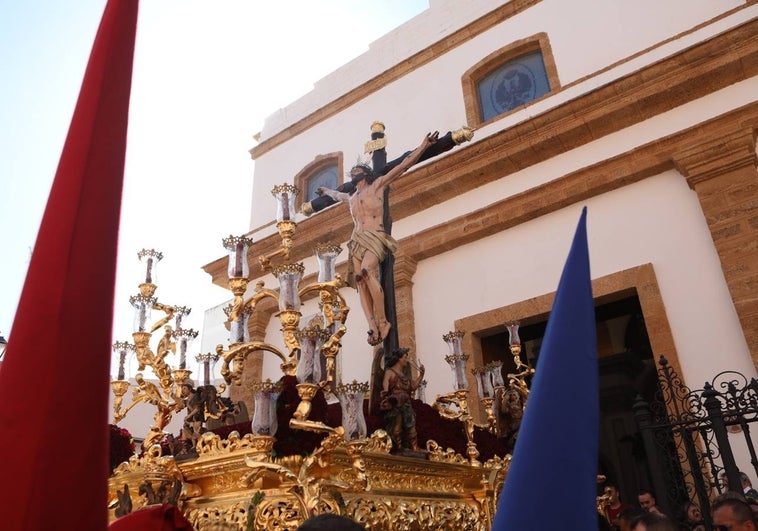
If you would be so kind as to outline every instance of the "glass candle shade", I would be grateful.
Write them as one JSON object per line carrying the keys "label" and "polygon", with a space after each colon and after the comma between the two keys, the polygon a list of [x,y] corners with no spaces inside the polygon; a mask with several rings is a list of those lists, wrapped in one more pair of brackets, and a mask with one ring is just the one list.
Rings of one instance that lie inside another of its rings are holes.
{"label": "glass candle shade", "polygon": [[280,286],[279,297],[279,311],[285,311],[290,310],[295,311],[299,311],[301,303],[298,291],[299,283],[304,271],[304,267],[302,263],[286,264],[273,268],[272,272],[278,278]]}
{"label": "glass candle shade", "polygon": [[143,277],[141,282],[148,284],[157,284],[157,264],[163,257],[162,253],[153,249],[143,249],[138,252],[138,257],[143,267]]}
{"label": "glass candle shade", "polygon": [[492,383],[493,387],[504,387],[505,383],[502,374],[502,362],[493,362],[489,364],[488,363],[487,367],[491,374]]}
{"label": "glass candle shade", "polygon": [[[229,333],[229,344],[232,345],[238,343],[246,343],[250,342],[250,335],[248,325],[252,311],[249,307],[245,307],[242,312],[237,315],[237,320],[230,320]],[[230,304],[230,305],[225,306],[224,311],[228,318],[230,316],[234,307]]]}
{"label": "glass candle shade", "polygon": [[344,384],[337,386],[337,396],[340,403],[342,415],[342,425],[344,429],[345,437],[349,441],[366,437],[367,431],[367,427],[363,410],[365,395],[369,388],[369,383],[360,383],[354,381],[350,384]]}
{"label": "glass candle shade", "polygon": [[223,246],[228,252],[228,263],[227,274],[229,278],[248,278],[249,274],[248,251],[254,240],[243,236],[237,237],[231,235],[222,240]]}
{"label": "glass candle shade", "polygon": [[321,348],[323,344],[329,337],[329,332],[317,326],[313,326],[303,329],[299,329],[295,332],[295,336],[298,340],[301,348],[296,371],[296,376],[299,383],[319,383],[322,379]]}
{"label": "glass candle shade", "polygon": [[334,280],[336,273],[336,259],[342,250],[342,248],[338,245],[327,243],[320,243],[316,245],[315,251],[319,266],[318,282],[328,282]]}
{"label": "glass candle shade", "polygon": [[468,389],[468,381],[465,372],[465,366],[468,356],[462,353],[462,339],[466,332],[459,331],[451,331],[443,336],[444,341],[448,344],[450,354],[444,358],[449,364],[453,373],[453,385],[455,390],[463,390]]}
{"label": "glass candle shade", "polygon": [[511,322],[506,325],[508,330],[509,336],[509,346],[515,346],[519,345],[520,347],[521,342],[518,331],[519,329],[519,322]]}
{"label": "glass candle shade", "polygon": [[117,380],[125,380],[126,374],[127,360],[131,353],[134,352],[134,347],[130,343],[118,341],[112,345],[112,351],[118,360]]}
{"label": "glass candle shade", "polygon": [[191,308],[184,306],[174,306],[174,315],[175,329],[180,331],[183,327],[182,326],[183,318],[191,313]]}
{"label": "glass candle shade", "polygon": [[133,305],[134,311],[133,332],[149,332],[150,324],[149,325],[152,307],[156,303],[156,299],[152,297],[147,297],[142,294],[130,297],[129,302]]}
{"label": "glass candle shade", "polygon": [[416,398],[422,402],[426,403],[426,387],[428,383],[426,380],[422,380],[419,384],[419,385],[416,391]]}
{"label": "glass candle shade", "polygon": [[219,358],[219,355],[214,353],[205,353],[203,354],[198,354],[195,358],[198,364],[198,379],[202,378],[202,385],[211,385],[214,380],[216,380],[215,369],[215,365]]}
{"label": "glass candle shade", "polygon": [[282,184],[274,187],[271,192],[277,202],[277,209],[276,218],[277,222],[288,221],[292,220],[296,211],[295,204],[295,200],[299,190],[294,186],[287,184]]}
{"label": "glass candle shade", "polygon": [[186,358],[192,342],[198,335],[198,332],[191,329],[181,329],[173,332],[173,336],[176,341],[176,352],[179,357],[179,369],[186,369]]}
{"label": "glass candle shade", "polygon": [[278,427],[277,422],[276,407],[277,399],[281,391],[281,384],[273,383],[268,378],[266,381],[253,383],[252,388],[254,400],[254,410],[252,422],[252,434],[260,436],[274,436]]}
{"label": "glass candle shade", "polygon": [[491,371],[486,367],[482,368],[476,368],[472,369],[472,373],[476,378],[479,395],[480,398],[489,398],[493,396],[493,387],[491,379]]}
{"label": "glass candle shade", "polygon": [[462,348],[462,339],[466,332],[458,331],[451,331],[444,335],[443,334],[443,339],[448,345],[450,354],[459,356],[463,355]]}

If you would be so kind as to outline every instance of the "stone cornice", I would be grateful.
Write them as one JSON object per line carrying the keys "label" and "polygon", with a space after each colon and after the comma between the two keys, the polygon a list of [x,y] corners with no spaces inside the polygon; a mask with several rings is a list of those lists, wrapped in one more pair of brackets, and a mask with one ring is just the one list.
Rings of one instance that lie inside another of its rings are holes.
{"label": "stone cornice", "polygon": [[[740,124],[751,124],[752,131],[758,130],[758,101],[685,131],[660,139],[618,156],[568,174],[564,177],[504,199],[480,209],[413,235],[398,242],[403,251],[418,261],[446,252],[466,243],[491,235],[595,196],[620,188],[675,167],[674,156],[683,150],[688,151],[695,137],[695,144],[700,144],[703,139],[727,135],[726,131]],[[461,227],[456,231],[449,231],[451,226]],[[739,131],[744,136],[744,128]]]}
{"label": "stone cornice", "polygon": [[[393,184],[392,201],[393,218],[400,219],[452,198],[469,189],[483,185],[630,126],[758,74],[758,18],[676,55],[661,61],[508,129],[493,134],[473,144],[462,146],[422,167],[414,169]],[[559,179],[569,179],[568,189],[571,193],[561,192],[561,197],[547,199],[552,206],[545,208],[541,195],[551,193],[551,183],[524,193],[533,199],[520,207],[520,213],[511,213],[512,223],[528,219],[673,167],[673,148],[666,154],[660,141],[627,154],[605,161],[591,172],[583,170]],[[319,241],[345,242],[352,231],[352,222],[347,206],[340,204],[298,223],[291,260],[296,261],[312,254],[313,243]],[[280,238],[275,235],[253,243],[249,255],[252,261],[279,248]],[[217,284],[226,286],[226,257],[203,266]],[[735,112],[741,129],[756,129],[755,105]],[[470,215],[460,218],[457,223],[481,223],[480,237],[496,232],[499,225],[472,220]],[[452,244],[425,242],[425,248],[454,248]],[[613,167],[615,177],[599,174]],[[429,251],[416,255],[409,252],[417,260]],[[720,124],[721,133],[728,126]],[[708,127],[703,123],[695,129]]]}

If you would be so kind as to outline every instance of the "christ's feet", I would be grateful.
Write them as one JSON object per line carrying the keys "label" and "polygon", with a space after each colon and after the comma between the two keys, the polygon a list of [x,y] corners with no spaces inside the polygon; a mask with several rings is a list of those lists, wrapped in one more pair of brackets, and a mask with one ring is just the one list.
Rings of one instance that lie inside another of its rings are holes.
{"label": "christ's feet", "polygon": [[388,335],[392,325],[386,320],[380,320],[378,326],[380,335],[382,340],[384,340]]}

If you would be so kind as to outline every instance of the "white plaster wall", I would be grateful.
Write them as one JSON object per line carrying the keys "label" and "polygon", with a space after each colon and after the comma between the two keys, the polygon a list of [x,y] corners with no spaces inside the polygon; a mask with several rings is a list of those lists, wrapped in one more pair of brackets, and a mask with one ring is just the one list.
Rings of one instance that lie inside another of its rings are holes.
{"label": "white plaster wall", "polygon": [[[588,231],[592,276],[596,278],[646,263],[654,266],[686,383],[695,389],[725,367],[752,376],[755,372],[721,269],[719,261],[696,197],[681,176],[672,171],[588,200]],[[427,366],[428,400],[450,389],[449,368],[442,358],[446,348],[440,336],[451,329],[456,319],[521,301],[556,289],[582,205],[575,205],[419,263],[414,280],[414,301],[416,320],[417,349]]]}
{"label": "white plaster wall", "polygon": [[[200,345],[193,345],[193,354],[202,353],[215,352],[217,344],[228,346],[229,338],[229,332],[225,327],[226,315],[223,309],[233,302],[231,298],[229,300],[206,310],[204,315],[203,332],[201,339]],[[196,366],[190,368],[196,372]],[[193,378],[196,378],[196,374],[193,374]]]}
{"label": "white plaster wall", "polygon": [[[513,41],[544,31],[548,33],[564,85],[616,62],[619,54],[627,57],[663,40],[664,36],[678,33],[700,21],[711,19],[718,13],[742,3],[736,1],[716,3],[705,0],[663,3],[651,18],[646,20],[654,8],[652,1],[645,1],[639,15],[630,15],[628,27],[636,30],[637,36],[628,43],[614,37],[615,25],[602,25],[589,8],[582,10],[583,3],[571,3],[572,12],[590,16],[597,33],[591,43],[571,25],[564,22],[568,3],[555,0],[545,0],[521,14],[500,24],[379,90],[339,114],[320,123],[256,159],[250,229],[257,229],[270,223],[275,214],[275,204],[269,193],[274,185],[292,181],[293,177],[318,155],[339,151],[344,152],[344,166],[347,171],[363,153],[363,145],[369,137],[369,126],[375,120],[382,120],[387,127],[389,159],[415,147],[427,131],[455,129],[466,122],[460,77],[466,70],[493,51]],[[758,15],[758,4],[708,24],[692,33],[675,39],[569,87],[477,130],[475,141],[512,126],[629,73],[681,50]],[[722,111],[738,106],[732,99],[712,96],[706,99]],[[303,103],[299,100],[286,109],[287,120],[280,125],[290,125],[302,117],[294,110]],[[680,115],[680,121],[701,121],[703,117],[694,105]],[[274,230],[270,226],[253,237],[262,237]],[[339,70],[332,75],[355,79],[346,72]],[[415,31],[414,36],[424,43],[423,31]],[[618,47],[597,44],[620,41]],[[391,34],[381,46],[391,47]],[[329,95],[329,89],[316,89],[323,96]],[[318,102],[323,105],[334,98],[330,96]],[[607,6],[596,15],[607,15]],[[307,115],[319,107],[308,107]],[[275,131],[264,132],[263,139]],[[429,10],[416,18],[427,16]],[[374,75],[383,69],[377,67]]]}
{"label": "white plaster wall", "polygon": [[[463,50],[467,57],[462,69],[449,70],[459,86],[460,74],[489,53],[517,40],[542,32],[548,32],[562,85],[593,73],[737,7],[745,4],[742,0],[715,1],[709,0],[670,0],[666,2],[647,0],[626,4],[618,1],[600,2],[593,0],[544,0],[452,51],[455,55]],[[260,137],[266,139],[361,84],[505,3],[493,0],[439,0],[431,3],[430,8],[371,44],[368,51],[316,83],[313,91],[267,118]]]}
{"label": "white plaster wall", "polygon": [[719,2],[707,0],[678,0],[662,2],[655,0],[645,0],[629,3],[617,0],[601,2],[587,0],[567,2],[563,0],[545,0],[510,21],[514,31],[519,27],[533,29],[542,27],[549,35],[559,74],[563,84],[572,82],[637,53],[713,18],[733,8],[744,5],[743,0],[730,0]]}

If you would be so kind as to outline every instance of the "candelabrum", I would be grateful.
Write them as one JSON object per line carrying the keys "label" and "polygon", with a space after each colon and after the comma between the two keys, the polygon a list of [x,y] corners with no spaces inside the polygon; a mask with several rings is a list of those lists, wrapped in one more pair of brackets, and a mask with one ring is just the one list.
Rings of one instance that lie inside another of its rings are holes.
{"label": "candelabrum", "polygon": [[521,341],[518,333],[519,327],[519,323],[515,322],[507,323],[507,328],[509,332],[509,347],[512,354],[516,372],[507,374],[508,385],[506,387],[514,389],[520,394],[524,403],[528,397],[529,393],[529,389],[526,380],[534,374],[534,369],[522,361],[520,356],[521,350]]}
{"label": "candelabrum", "polygon": [[271,271],[271,259],[275,256],[280,255],[285,259],[289,259],[291,249],[296,227],[296,223],[293,218],[296,212],[295,199],[299,192],[297,188],[289,184],[282,184],[274,187],[271,192],[277,201],[276,225],[279,232],[282,243],[279,250],[267,256],[260,256],[259,261],[262,267],[266,271]]}
{"label": "candelabrum", "polygon": [[[443,336],[443,340],[448,344],[449,353],[444,360],[450,365],[453,375],[453,391],[444,395],[438,395],[433,406],[443,418],[462,421],[467,441],[467,455],[471,466],[482,466],[478,460],[479,452],[474,441],[474,427],[483,427],[489,429],[489,425],[480,425],[476,423],[470,412],[468,400],[469,391],[465,368],[469,356],[463,353],[461,343],[465,331],[451,331]],[[457,409],[450,409],[452,405]]]}
{"label": "candelabrum", "polygon": [[[113,353],[118,356],[118,378],[110,383],[114,394],[114,421],[118,424],[138,403],[147,403],[156,407],[154,422],[143,444],[144,449],[148,449],[162,439],[164,430],[175,413],[186,407],[185,399],[182,395],[182,385],[188,381],[191,371],[186,369],[186,357],[190,344],[197,335],[195,330],[182,328],[182,318],[190,313],[190,308],[162,304],[154,297],[157,286],[157,265],[163,257],[162,253],[152,249],[143,249],[137,255],[144,268],[143,280],[139,285],[139,294],[131,297],[130,302],[134,309],[133,343],[118,341],[113,346]],[[135,385],[129,405],[123,408],[124,397],[131,385],[126,376],[127,358],[136,357],[137,371],[134,377]],[[162,328],[163,332],[154,351],[150,345],[153,333]],[[169,355],[179,355],[178,369],[173,369],[167,361]],[[144,378],[143,373],[148,367],[157,379],[157,384]],[[163,312],[164,316],[150,325],[152,310]],[[174,328],[169,324],[174,320]]]}
{"label": "candelabrum", "polygon": [[502,375],[502,362],[498,361],[489,363],[481,367],[476,367],[471,371],[477,382],[480,401],[486,413],[488,429],[503,439],[507,445],[512,447],[522,419],[529,392],[527,379],[534,374],[534,369],[522,362],[520,357],[521,349],[521,341],[518,333],[519,325],[516,321],[506,324],[509,334],[509,348],[513,359],[516,372],[507,374],[507,384]]}
{"label": "candelabrum", "polygon": [[497,418],[495,410],[496,390],[505,385],[502,378],[502,362],[494,362],[481,367],[475,367],[471,371],[476,380],[479,394],[480,402],[484,408],[487,418],[487,425],[489,430],[493,433],[497,433]]}
{"label": "candelabrum", "polygon": [[[340,384],[336,367],[349,308],[339,290],[344,286],[342,278],[336,274],[336,259],[342,250],[339,245],[320,243],[314,247],[319,269],[317,281],[305,286],[299,285],[305,269],[302,263],[271,263],[274,257],[288,258],[296,228],[294,202],[298,190],[290,185],[274,187],[273,194],[277,201],[277,224],[282,242],[281,250],[258,259],[263,269],[276,277],[279,284],[278,290],[264,288],[264,282],[258,282],[249,297],[245,295],[249,280],[248,251],[253,242],[249,238],[231,236],[222,241],[229,254],[229,286],[234,296],[233,302],[226,310],[230,332],[230,343],[227,350],[219,345],[216,350],[222,360],[221,373],[227,383],[240,384],[245,360],[250,353],[258,351],[273,353],[281,362],[280,367],[284,375],[296,377],[300,401],[289,423],[290,427],[327,434],[319,447],[304,460],[297,474],[288,466],[272,462],[271,455],[277,429],[276,402],[282,385],[268,380],[251,384],[255,402],[252,432],[257,452],[246,458],[247,465],[253,469],[244,480],[250,482],[264,474],[274,472],[285,482],[298,484],[296,491],[307,515],[313,511],[325,488],[355,490],[367,489],[367,480],[361,451],[367,443],[363,403],[368,387],[367,383]],[[247,323],[266,299],[275,301],[282,334],[283,350],[264,341],[251,341]],[[339,398],[342,410],[343,426],[336,428],[309,419],[313,399],[320,389]],[[353,478],[349,483],[332,484],[311,470],[327,465],[333,449],[342,445],[352,461]],[[301,300],[310,294],[318,296],[319,314],[302,321]]]}
{"label": "candelabrum", "polygon": [[[277,202],[277,225],[282,242],[280,251],[258,258],[264,270],[273,274],[279,282],[278,290],[265,288],[261,280],[257,283],[251,296],[245,297],[249,280],[248,252],[252,242],[250,238],[230,236],[222,241],[229,254],[229,287],[235,298],[227,310],[228,321],[231,334],[228,350],[218,345],[217,352],[223,360],[221,372],[227,383],[240,384],[245,359],[252,352],[260,351],[273,353],[281,361],[280,368],[285,375],[297,377],[300,402],[289,425],[296,428],[325,432],[331,431],[323,423],[310,421],[311,401],[320,389],[336,394],[336,358],[341,347],[341,339],[346,331],[345,322],[349,309],[339,290],[345,284],[335,270],[336,258],[342,250],[340,246],[329,243],[316,244],[315,252],[319,265],[318,281],[304,286],[299,285],[305,269],[302,263],[285,262],[272,265],[272,259],[279,256],[287,260],[296,228],[294,203],[298,189],[287,184],[276,186],[272,192]],[[265,299],[276,301],[278,310],[275,315],[280,320],[284,350],[263,341],[251,341],[248,330],[248,320]],[[302,323],[301,300],[309,294],[318,295],[320,314]]]}
{"label": "candelabrum", "polygon": [[[450,353],[445,358],[452,370],[454,391],[445,395],[437,396],[434,406],[442,417],[459,420],[464,423],[467,440],[467,454],[472,465],[476,466],[479,453],[473,440],[474,427],[478,427],[486,429],[502,438],[511,446],[519,429],[529,392],[527,379],[534,374],[534,369],[521,361],[521,341],[518,334],[519,324],[514,321],[506,325],[509,332],[509,348],[513,358],[516,372],[507,374],[507,383],[502,377],[502,361],[491,362],[481,367],[472,368],[471,372],[476,380],[480,402],[487,416],[485,424],[475,423],[469,409],[468,396],[468,382],[466,378],[465,366],[469,356],[462,352],[461,340],[466,333],[459,331],[450,332],[442,337],[449,346]],[[456,406],[458,410],[453,410],[448,406]]]}
{"label": "candelabrum", "polygon": [[515,373],[507,373],[507,383],[503,382],[501,378],[495,386],[494,391],[499,413],[499,435],[505,440],[507,445],[511,446],[515,445],[515,439],[519,429],[529,394],[529,388],[526,380],[534,374],[534,369],[528,365],[522,362],[520,355],[521,351],[521,341],[518,333],[519,325],[516,321],[507,324],[509,335],[509,348],[514,361]]}

